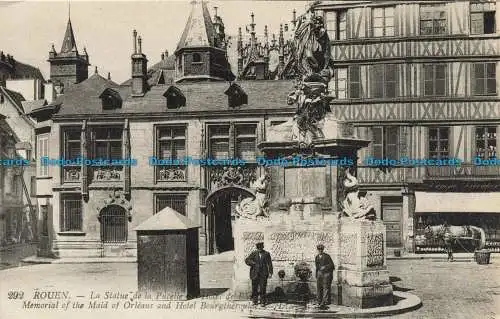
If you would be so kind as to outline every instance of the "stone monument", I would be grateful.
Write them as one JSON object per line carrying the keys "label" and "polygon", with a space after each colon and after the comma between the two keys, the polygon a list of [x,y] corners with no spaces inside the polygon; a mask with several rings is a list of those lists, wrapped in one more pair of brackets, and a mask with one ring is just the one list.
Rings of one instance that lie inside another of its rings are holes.
{"label": "stone monument", "polygon": [[[307,264],[314,274],[316,245],[323,244],[327,253],[331,255],[335,265],[332,289],[332,303],[342,305],[362,308],[393,305],[393,295],[386,266],[385,249],[385,227],[381,221],[375,220],[376,215],[369,199],[359,196],[356,174],[357,150],[369,145],[369,141],[358,139],[347,131],[348,126],[336,120],[331,113],[328,86],[331,76],[330,43],[321,17],[309,12],[299,18],[295,33],[295,63],[300,75],[294,91],[288,95],[288,103],[297,103],[297,112],[293,119],[270,129],[266,141],[258,145],[268,159],[280,159],[284,165],[270,167],[253,185],[256,191],[255,198],[245,199],[238,206],[233,232],[235,244],[235,260],[232,292],[235,300],[244,300],[250,297],[251,287],[249,268],[244,261],[257,242],[264,242],[265,249],[270,252],[275,272],[268,282],[268,292],[278,291],[286,293],[297,280],[294,269],[297,264]],[[315,277],[308,279],[310,291],[316,292]]]}

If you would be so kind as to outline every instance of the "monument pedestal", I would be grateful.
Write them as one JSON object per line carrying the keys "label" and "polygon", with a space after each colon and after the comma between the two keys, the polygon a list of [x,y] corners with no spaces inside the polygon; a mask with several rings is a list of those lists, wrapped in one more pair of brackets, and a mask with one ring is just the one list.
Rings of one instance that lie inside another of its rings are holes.
{"label": "monument pedestal", "polygon": [[[325,137],[306,145],[283,138],[287,127],[283,126],[284,132],[276,131],[271,140],[258,144],[261,151],[269,158],[282,158],[287,160],[289,165],[270,167],[270,186],[267,192],[269,217],[256,220],[241,218],[235,221],[233,231],[235,247],[235,259],[232,297],[236,300],[249,300],[251,293],[251,281],[249,277],[249,267],[245,263],[245,259],[255,248],[255,243],[264,242],[264,249],[270,252],[274,270],[273,276],[268,279],[267,293],[278,291],[286,294],[297,281],[294,266],[305,261],[313,275],[305,284],[313,294],[316,294],[315,259],[318,244],[323,244],[325,248],[324,252],[330,255],[336,268],[333,273],[331,301],[335,304],[359,308],[364,308],[393,305],[393,297],[385,255],[386,230],[383,222],[364,219],[355,219],[356,216],[367,216],[372,210],[366,200],[359,197],[357,180],[347,172],[346,167],[351,166],[351,171],[356,172],[357,150],[368,145],[369,141],[344,136],[340,130],[340,122],[330,129],[325,131]],[[341,217],[340,206],[349,217]]]}
{"label": "monument pedestal", "polygon": [[359,308],[366,308],[393,305],[393,301],[392,286],[389,279],[389,271],[387,270],[385,248],[386,236],[385,225],[380,221],[358,220],[341,221],[340,246],[340,266],[338,272],[338,284],[340,287],[340,295],[336,298],[341,300],[341,305]]}
{"label": "monument pedestal", "polygon": [[[290,212],[283,218],[271,219],[267,221],[256,221],[248,219],[238,219],[233,230],[235,246],[235,257],[232,293],[234,300],[249,300],[251,295],[251,281],[249,277],[249,271],[250,267],[245,264],[245,259],[255,248],[256,242],[264,242],[264,249],[270,253],[274,269],[273,276],[268,279],[267,292],[272,294],[277,290],[287,292],[292,285],[296,284],[298,279],[295,275],[294,268],[296,264],[304,261],[308,264],[313,275],[307,283],[312,294],[316,295],[315,262],[315,257],[317,253],[316,246],[321,243],[325,246],[325,252],[331,255],[335,265],[338,265],[338,218],[323,219],[321,215],[314,215],[306,220],[302,217],[297,216],[299,211],[307,210],[308,204],[303,204],[297,207],[291,207]],[[294,223],[289,223],[288,215],[293,213]],[[285,276],[281,279],[278,274],[282,270]],[[334,283],[337,278],[334,272]]]}

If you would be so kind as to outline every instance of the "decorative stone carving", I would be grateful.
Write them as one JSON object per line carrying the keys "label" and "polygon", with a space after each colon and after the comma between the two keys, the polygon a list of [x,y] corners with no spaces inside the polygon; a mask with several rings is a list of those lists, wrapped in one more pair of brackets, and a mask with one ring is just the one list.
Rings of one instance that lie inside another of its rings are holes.
{"label": "decorative stone carving", "polygon": [[299,17],[294,40],[296,49],[294,58],[299,75],[298,82],[294,91],[288,95],[288,105],[297,104],[297,111],[294,117],[294,124],[292,128],[292,140],[310,144],[314,139],[324,137],[322,126],[327,112],[331,112],[329,104],[332,98],[328,93],[328,83],[332,76],[332,72],[333,64],[330,55],[331,46],[329,38],[325,28],[323,18],[311,12],[307,12],[304,16]]}
{"label": "decorative stone carving", "polygon": [[384,247],[383,234],[379,233],[380,234],[367,234],[367,266],[384,266]]}
{"label": "decorative stone carving", "polygon": [[163,181],[185,181],[186,179],[186,168],[184,167],[160,167],[158,170],[158,180]]}
{"label": "decorative stone carving", "polygon": [[355,260],[358,243],[358,236],[355,234],[340,234],[341,255],[340,257],[341,263],[350,264],[355,264],[356,262]]}
{"label": "decorative stone carving", "polygon": [[241,217],[253,219],[256,219],[260,217],[269,218],[269,211],[267,197],[267,191],[269,180],[269,175],[263,174],[259,179],[252,183],[251,188],[255,190],[255,196],[253,199],[252,197],[243,199],[240,203],[236,205],[235,210],[235,214],[237,217]]}
{"label": "decorative stone carving", "polygon": [[356,178],[350,174],[349,169],[346,169],[346,178],[343,183],[345,195],[345,199],[341,203],[343,213],[347,216],[354,219],[358,219],[362,218],[372,220],[376,220],[376,212],[371,202],[368,198],[359,196],[359,184]]}
{"label": "decorative stone carving", "polygon": [[244,232],[243,235],[244,249],[243,249],[245,257],[249,255],[254,249],[255,251],[255,245],[259,242],[265,241],[264,240],[264,233],[262,232]]}
{"label": "decorative stone carving", "polygon": [[113,167],[95,167],[93,171],[94,180],[97,181],[117,181],[121,180],[122,173],[122,169],[121,168]]}
{"label": "decorative stone carving", "polygon": [[128,220],[131,221],[132,217],[131,210],[132,212],[132,207],[131,203],[127,200],[123,192],[124,191],[112,190],[109,194],[108,198],[106,198],[100,206],[96,207],[96,208],[98,212],[98,218],[99,222],[101,222],[101,218],[100,214],[103,209],[109,206],[116,205],[122,207],[127,213]]}
{"label": "decorative stone carving", "polygon": [[65,167],[64,170],[64,181],[67,182],[76,182],[80,181],[81,175],[81,167]]}
{"label": "decorative stone carving", "polygon": [[234,186],[251,187],[251,183],[256,180],[256,171],[255,167],[243,167],[239,166],[235,167],[231,166],[227,167],[214,167],[210,169],[210,179],[212,188],[218,188],[228,186]]}

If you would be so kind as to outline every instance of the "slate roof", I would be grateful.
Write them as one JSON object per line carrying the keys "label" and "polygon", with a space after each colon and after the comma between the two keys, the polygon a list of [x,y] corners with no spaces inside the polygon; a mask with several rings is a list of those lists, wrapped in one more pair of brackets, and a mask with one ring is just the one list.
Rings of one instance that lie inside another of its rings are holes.
{"label": "slate roof", "polygon": [[[119,85],[96,74],[88,79],[69,88],[65,93],[56,100],[54,104],[60,103],[61,107],[58,116],[92,114],[127,113],[173,113],[219,111],[235,111],[228,106],[228,96],[224,93],[229,87],[229,82],[214,82],[180,83],[172,84],[180,90],[186,98],[186,106],[175,109],[166,109],[166,99],[163,95],[170,86],[169,84],[153,86],[143,97],[131,97],[131,86]],[[238,108],[242,110],[273,109],[294,108],[286,104],[287,95],[293,90],[293,81],[269,81],[241,81],[237,84],[248,94],[248,103]],[[118,92],[123,101],[121,109],[103,110],[100,95],[106,88],[112,88]]]}
{"label": "slate roof", "polygon": [[67,24],[67,28],[64,37],[60,53],[60,55],[62,55],[66,53],[77,52],[77,48],[74,33],[72,27],[71,20],[69,19]]}
{"label": "slate roof", "polygon": [[[176,59],[174,55],[171,55],[158,62],[150,67],[147,72],[148,84],[151,86],[156,85],[160,76],[163,75],[164,77],[165,83],[169,83],[174,81],[175,75],[175,67]],[[120,85],[131,85],[133,79],[129,79],[124,82]]]}
{"label": "slate roof", "polygon": [[151,74],[161,69],[168,70],[175,70],[175,65],[176,59],[175,55],[171,55],[153,65],[148,69],[148,74]]}
{"label": "slate roof", "polygon": [[177,50],[189,47],[209,46],[214,47],[214,38],[216,33],[205,1],[197,1],[192,3],[192,9],[185,27],[177,47]]}
{"label": "slate roof", "polygon": [[25,99],[21,93],[10,90],[4,87],[0,86],[0,93],[3,94],[9,98],[13,103],[20,113],[24,113],[24,110],[22,104]]}
{"label": "slate roof", "polygon": [[42,107],[47,105],[47,101],[44,99],[38,99],[40,100],[28,101],[22,101],[22,106],[24,110],[25,114],[26,112],[27,114],[36,109],[38,109]]}
{"label": "slate roof", "polygon": [[30,65],[18,62],[17,61],[14,70],[13,79],[25,79],[23,78],[38,79],[44,81],[44,77],[39,69]]}

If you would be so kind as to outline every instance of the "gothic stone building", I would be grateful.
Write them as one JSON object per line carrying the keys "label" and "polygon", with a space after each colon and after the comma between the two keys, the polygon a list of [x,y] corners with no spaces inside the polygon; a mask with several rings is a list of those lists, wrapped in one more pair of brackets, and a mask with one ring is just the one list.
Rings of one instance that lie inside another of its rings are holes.
{"label": "gothic stone building", "polygon": [[352,123],[357,127],[358,136],[372,140],[371,146],[362,152],[361,159],[370,157],[398,159],[402,157],[439,159],[458,158],[463,162],[461,166],[419,167],[374,167],[362,162],[358,168],[358,177],[365,190],[371,192],[377,199],[378,210],[387,227],[387,244],[391,247],[418,251],[442,251],[439,243],[422,240],[422,229],[427,225],[438,225],[446,222],[451,225],[476,225],[485,229],[487,247],[498,251],[500,247],[500,198],[499,187],[500,169],[499,165],[481,166],[474,165],[474,158],[488,159],[497,157],[496,151],[500,141],[500,101],[499,94],[500,48],[499,1],[383,1],[324,1],[314,6],[317,13],[323,15],[332,44],[332,55],[335,66],[335,77],[330,86],[337,93],[332,107],[338,119]]}
{"label": "gothic stone building", "polygon": [[[54,102],[32,111],[31,116],[37,119],[36,133],[38,142],[37,157],[74,159],[79,158],[135,159],[137,163],[133,166],[119,165],[109,167],[80,165],[68,166],[40,166],[37,177],[38,203],[40,207],[41,238],[41,254],[48,256],[85,256],[89,257],[130,256],[135,254],[136,240],[135,227],[167,205],[200,224],[200,253],[209,254],[233,249],[231,230],[231,211],[240,198],[251,196],[250,182],[263,172],[255,163],[258,142],[264,140],[267,128],[283,122],[293,115],[294,107],[286,105],[286,97],[294,85],[288,81],[230,81],[234,79],[227,62],[222,19],[216,15],[213,23],[205,4],[195,3],[176,51],[171,55],[164,53],[161,60],[148,69],[146,56],[142,51],[142,41],[134,30],[134,47],[131,57],[132,79],[120,85],[96,73],[79,83],[70,85]],[[191,157],[195,159],[207,157],[214,159],[239,158],[249,161],[244,167],[187,165],[153,166],[148,162],[151,156],[161,159]],[[74,58],[72,63],[81,63]]]}

